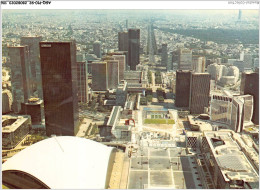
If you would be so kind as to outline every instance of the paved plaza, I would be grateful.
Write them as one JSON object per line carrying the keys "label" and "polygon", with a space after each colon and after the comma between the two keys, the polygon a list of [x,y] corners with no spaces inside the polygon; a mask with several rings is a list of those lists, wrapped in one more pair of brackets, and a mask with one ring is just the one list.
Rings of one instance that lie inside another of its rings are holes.
{"label": "paved plaza", "polygon": [[141,147],[139,147],[138,151],[131,156],[130,163],[130,167],[128,185],[128,189],[158,188],[170,188],[183,189],[187,188],[192,189],[197,189],[201,188],[201,184],[200,179],[198,175],[196,162],[194,161],[195,157],[191,155],[187,155],[185,149],[178,147],[171,147],[175,143],[170,141],[168,142],[169,147],[165,146],[166,143],[161,143],[165,147],[160,147],[143,146],[142,140],[140,140]]}

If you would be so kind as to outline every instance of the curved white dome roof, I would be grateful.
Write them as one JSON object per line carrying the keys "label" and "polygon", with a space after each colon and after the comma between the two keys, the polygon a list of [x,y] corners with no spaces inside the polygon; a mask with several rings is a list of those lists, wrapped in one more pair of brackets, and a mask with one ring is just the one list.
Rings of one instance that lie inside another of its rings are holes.
{"label": "curved white dome roof", "polygon": [[32,145],[18,153],[8,160],[2,165],[2,171],[15,170],[23,171],[32,175],[44,183],[49,187],[53,189],[104,189],[106,184],[107,172],[111,153],[114,148],[103,145],[94,141],[83,138],[64,136],[55,137],[44,140]]}

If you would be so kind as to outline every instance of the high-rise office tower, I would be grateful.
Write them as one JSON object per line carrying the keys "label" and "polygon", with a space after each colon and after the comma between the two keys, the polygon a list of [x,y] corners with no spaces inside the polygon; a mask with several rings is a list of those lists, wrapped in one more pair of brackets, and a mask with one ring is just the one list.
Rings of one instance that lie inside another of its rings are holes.
{"label": "high-rise office tower", "polygon": [[178,68],[179,63],[178,65],[179,59],[179,52],[180,51],[176,50],[171,52],[171,57],[170,55],[171,59],[172,65],[173,70],[177,70]]}
{"label": "high-rise office tower", "polygon": [[21,103],[27,102],[28,98],[32,95],[32,89],[30,85],[30,79],[31,77],[29,69],[29,50],[28,46],[18,46],[16,47],[9,47],[9,53],[11,65],[11,84],[13,100],[12,109],[15,113],[19,113],[21,110]]}
{"label": "high-rise office tower", "polygon": [[254,58],[254,68],[259,68],[259,58]]}
{"label": "high-rise office tower", "polygon": [[163,66],[167,66],[168,60],[167,45],[168,44],[162,44],[162,48],[161,59],[161,65]]}
{"label": "high-rise office tower", "polygon": [[253,68],[253,61],[252,54],[248,53],[245,53],[244,56],[244,61],[243,59],[245,66],[245,68],[251,68],[249,69]]}
{"label": "high-rise office tower", "polygon": [[253,96],[254,107],[253,110],[253,116],[252,120],[255,124],[259,125],[259,73],[253,73],[246,72],[242,73],[241,81],[240,92],[242,95],[246,95],[248,94]]}
{"label": "high-rise office tower", "polygon": [[40,57],[39,42],[42,41],[42,37],[40,36],[36,36],[34,37],[21,37],[21,45],[27,45],[29,48],[29,61],[31,74],[32,78],[30,80],[30,84],[32,87],[35,92],[37,90],[38,97],[42,99],[43,95],[42,94],[42,89],[41,72]]}
{"label": "high-rise office tower", "polygon": [[237,60],[233,62],[233,65],[237,67],[238,68],[240,72],[244,72],[245,68],[245,64],[244,61],[238,60]]}
{"label": "high-rise office tower", "polygon": [[127,95],[127,82],[125,80],[121,80],[119,84],[116,91],[116,104],[117,106],[121,106],[124,107],[126,101]]}
{"label": "high-rise office tower", "polygon": [[251,121],[253,113],[253,98],[251,95],[231,96],[213,95],[211,96],[210,107],[210,119],[215,122],[223,123],[228,125],[236,132],[242,132],[245,125],[251,124]]}
{"label": "high-rise office tower", "polygon": [[107,62],[104,61],[100,62],[93,62],[87,65],[91,67],[92,73],[92,87],[91,87],[93,91],[106,91],[108,88],[108,84],[107,67]]}
{"label": "high-rise office tower", "polygon": [[222,63],[222,59],[221,58],[217,58],[216,61],[216,63],[220,65]]}
{"label": "high-rise office tower", "polygon": [[108,89],[116,89],[119,83],[119,61],[117,60],[105,60],[107,63],[107,73],[108,85]]}
{"label": "high-rise office tower", "polygon": [[241,51],[240,54],[240,59],[238,60],[243,61],[244,60],[244,56],[245,52],[243,51]]}
{"label": "high-rise office tower", "polygon": [[128,67],[129,69],[128,58],[128,51],[117,51],[110,54],[113,55],[124,55],[125,57],[125,69],[126,71]]}
{"label": "high-rise office tower", "polygon": [[178,63],[179,59],[179,51],[176,50],[171,53],[172,55],[172,62],[174,63]]}
{"label": "high-rise office tower", "polygon": [[125,64],[125,59],[126,61],[125,55],[115,55],[117,54],[111,56],[114,58],[114,59],[119,61],[119,82],[124,79]]}
{"label": "high-rise office tower", "polygon": [[212,121],[226,124],[230,125],[231,123],[231,119],[232,101],[232,97],[225,96],[219,95],[215,95],[215,94],[211,96],[210,107],[210,118]]}
{"label": "high-rise office tower", "polygon": [[205,62],[205,57],[197,56],[193,56],[192,59],[192,63],[193,71],[198,73],[202,73],[205,72],[205,64],[206,60]]}
{"label": "high-rise office tower", "polygon": [[174,69],[172,59],[172,54],[168,54],[170,55],[167,55],[168,61],[167,62],[167,66],[166,67],[167,71],[169,71],[177,68],[176,66]]}
{"label": "high-rise office tower", "polygon": [[101,54],[101,42],[99,41],[95,41],[93,44],[93,50],[94,54],[98,57],[96,58],[101,58],[102,54],[101,56],[102,52]]}
{"label": "high-rise office tower", "polygon": [[189,105],[190,113],[193,114],[199,114],[204,113],[204,107],[208,107],[209,103],[210,87],[210,74],[206,73],[192,73],[191,78],[190,92]]}
{"label": "high-rise office tower", "polygon": [[178,69],[181,70],[192,70],[192,50],[186,49],[181,49],[179,50],[179,54]]}
{"label": "high-rise office tower", "polygon": [[[125,63],[124,67],[120,67],[120,70],[124,68],[124,71],[128,69],[126,68],[129,68],[128,61],[128,51],[115,51],[117,52],[113,52],[106,54],[112,56],[117,55],[124,56],[125,57],[124,62]],[[114,57],[114,60],[121,59],[119,60],[123,61],[123,58],[119,58],[115,59]]]}
{"label": "high-rise office tower", "polygon": [[128,20],[126,18],[126,29],[128,29]]}
{"label": "high-rise office tower", "polygon": [[242,132],[245,125],[252,124],[251,122],[253,110],[253,97],[250,95],[243,95],[241,96],[235,96],[233,97],[231,113],[231,123],[230,125],[233,130],[237,132]]}
{"label": "high-rise office tower", "polygon": [[130,67],[130,70],[136,70],[136,65],[140,64],[139,63],[140,53],[139,55],[140,47],[140,29],[129,29],[128,32],[128,63]]}
{"label": "high-rise office tower", "polygon": [[44,106],[46,129],[46,134],[49,136],[53,134],[58,135],[66,135],[71,136],[75,135],[78,131],[78,119],[79,115],[78,110],[77,82],[77,76],[76,53],[76,44],[74,40],[70,42],[40,42],[40,55],[42,76],[43,96],[44,102]]}
{"label": "high-rise office tower", "polygon": [[118,32],[118,50],[121,51],[128,51],[128,32]]}
{"label": "high-rise office tower", "polygon": [[87,63],[85,62],[77,62],[77,75],[78,93],[78,101],[83,103],[87,103],[89,102],[88,93],[88,70]]}
{"label": "high-rise office tower", "polygon": [[176,71],[176,80],[175,105],[177,107],[189,107],[189,103],[190,89],[191,71],[183,71],[180,70]]}

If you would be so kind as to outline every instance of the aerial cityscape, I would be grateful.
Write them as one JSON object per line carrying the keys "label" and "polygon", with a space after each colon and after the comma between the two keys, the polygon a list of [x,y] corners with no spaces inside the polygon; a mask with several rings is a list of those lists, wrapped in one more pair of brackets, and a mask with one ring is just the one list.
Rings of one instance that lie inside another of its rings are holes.
{"label": "aerial cityscape", "polygon": [[38,10],[2,10],[2,189],[259,189],[259,10],[93,10]]}

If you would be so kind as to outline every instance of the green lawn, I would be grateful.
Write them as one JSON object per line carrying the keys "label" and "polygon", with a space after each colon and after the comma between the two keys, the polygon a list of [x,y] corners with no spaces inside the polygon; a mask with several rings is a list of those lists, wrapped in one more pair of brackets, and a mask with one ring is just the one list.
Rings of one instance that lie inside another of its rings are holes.
{"label": "green lawn", "polygon": [[144,124],[175,124],[175,121],[171,119],[145,119]]}

